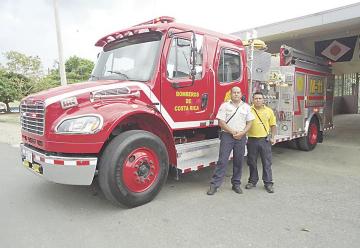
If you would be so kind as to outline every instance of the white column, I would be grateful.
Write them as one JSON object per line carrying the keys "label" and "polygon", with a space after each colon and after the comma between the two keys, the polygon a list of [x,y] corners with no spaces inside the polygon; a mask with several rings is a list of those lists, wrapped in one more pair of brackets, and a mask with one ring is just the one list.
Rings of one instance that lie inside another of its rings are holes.
{"label": "white column", "polygon": [[61,84],[62,86],[67,85],[67,82],[65,70],[65,66],[63,56],[63,51],[61,34],[61,30],[59,20],[58,11],[57,0],[53,0],[54,6],[55,19],[57,38],[58,51],[59,61],[59,71],[61,80]]}

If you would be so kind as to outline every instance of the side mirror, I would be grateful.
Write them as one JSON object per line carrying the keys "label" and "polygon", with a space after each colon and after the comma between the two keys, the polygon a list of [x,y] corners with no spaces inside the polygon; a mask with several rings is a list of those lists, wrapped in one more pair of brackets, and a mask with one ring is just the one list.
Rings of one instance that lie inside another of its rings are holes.
{"label": "side mirror", "polygon": [[196,73],[196,55],[198,50],[196,40],[196,35],[193,31],[191,38],[190,47],[191,58],[190,56],[190,66],[191,64],[190,74],[192,81],[193,85],[194,84]]}
{"label": "side mirror", "polygon": [[203,36],[201,35],[196,34],[193,32],[192,31],[191,41],[191,45],[192,51],[193,51],[198,54],[201,53],[202,53],[203,47]]}

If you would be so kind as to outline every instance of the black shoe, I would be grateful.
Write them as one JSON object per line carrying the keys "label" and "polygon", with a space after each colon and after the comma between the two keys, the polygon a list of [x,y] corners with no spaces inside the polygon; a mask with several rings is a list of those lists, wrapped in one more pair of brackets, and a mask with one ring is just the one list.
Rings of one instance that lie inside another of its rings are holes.
{"label": "black shoe", "polygon": [[247,183],[245,187],[246,189],[250,189],[255,187],[257,186],[251,183]]}
{"label": "black shoe", "polygon": [[265,186],[265,190],[269,193],[274,193],[274,190],[273,185],[265,185],[264,188]]}
{"label": "black shoe", "polygon": [[210,187],[208,191],[207,190],[207,195],[214,195],[217,191],[217,187],[211,184],[210,183]]}
{"label": "black shoe", "polygon": [[232,188],[233,191],[239,194],[242,194],[243,192],[241,188],[239,187],[241,186],[237,186],[233,185]]}

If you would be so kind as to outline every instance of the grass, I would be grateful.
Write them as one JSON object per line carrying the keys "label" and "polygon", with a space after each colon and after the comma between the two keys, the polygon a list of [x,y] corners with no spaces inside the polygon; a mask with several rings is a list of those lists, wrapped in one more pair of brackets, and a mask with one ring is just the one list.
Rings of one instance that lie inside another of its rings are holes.
{"label": "grass", "polygon": [[14,123],[19,124],[20,122],[20,114],[18,113],[0,113],[0,123]]}
{"label": "grass", "polygon": [[[19,124],[20,122],[20,117],[19,113],[0,113],[0,123],[14,123]],[[21,104],[20,103],[19,101],[15,101],[10,103],[9,102],[10,107],[17,107]]]}

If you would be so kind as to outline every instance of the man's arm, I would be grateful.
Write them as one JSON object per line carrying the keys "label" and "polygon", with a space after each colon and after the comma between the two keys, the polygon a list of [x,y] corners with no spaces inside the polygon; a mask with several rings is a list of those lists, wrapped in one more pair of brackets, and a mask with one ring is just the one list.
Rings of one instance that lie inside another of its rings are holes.
{"label": "man's arm", "polygon": [[235,139],[241,139],[250,129],[252,124],[252,120],[250,121],[246,121],[246,125],[243,131],[236,132],[235,136],[234,134],[233,137]]}
{"label": "man's arm", "polygon": [[233,129],[229,127],[225,121],[220,119],[218,119],[219,124],[220,128],[226,132],[230,133],[230,134],[234,135],[236,134],[236,130]]}
{"label": "man's arm", "polygon": [[275,140],[276,128],[276,118],[272,109],[269,108],[271,111],[269,122],[270,127],[271,131],[271,140],[270,140],[273,146],[275,144]]}
{"label": "man's arm", "polygon": [[276,132],[277,128],[276,130],[276,125],[272,125],[271,128],[271,142],[273,146],[275,143],[275,136]]}
{"label": "man's arm", "polygon": [[246,122],[246,127],[245,127],[243,132],[246,134],[250,129],[252,124],[253,120],[249,121]]}

